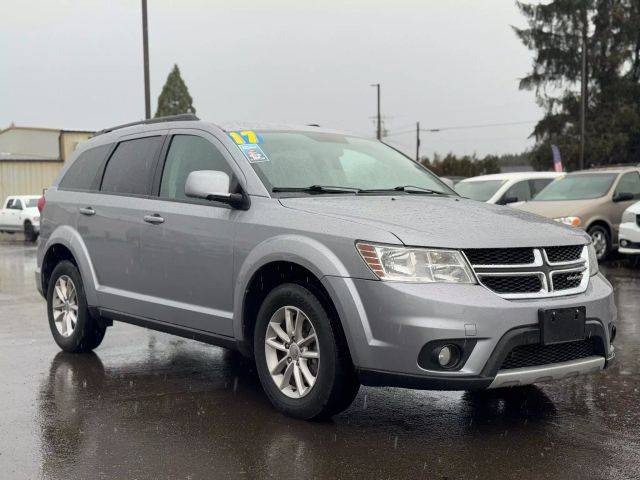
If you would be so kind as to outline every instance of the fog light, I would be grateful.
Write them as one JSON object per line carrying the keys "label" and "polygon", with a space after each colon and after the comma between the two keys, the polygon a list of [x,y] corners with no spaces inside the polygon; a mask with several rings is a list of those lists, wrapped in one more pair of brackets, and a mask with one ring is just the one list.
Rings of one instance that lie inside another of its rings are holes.
{"label": "fog light", "polygon": [[620,244],[622,247],[626,247],[628,245],[628,241],[623,239],[620,240]]}
{"label": "fog light", "polygon": [[438,362],[441,367],[446,368],[451,368],[457,364],[460,358],[460,355],[458,347],[454,345],[445,345],[440,348],[437,356]]}

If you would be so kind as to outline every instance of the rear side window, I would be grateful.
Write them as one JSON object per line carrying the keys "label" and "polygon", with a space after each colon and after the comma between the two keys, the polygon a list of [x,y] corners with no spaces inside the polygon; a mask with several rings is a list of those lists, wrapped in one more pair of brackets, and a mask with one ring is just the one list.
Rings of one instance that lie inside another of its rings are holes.
{"label": "rear side window", "polygon": [[162,143],[162,136],[155,136],[126,141],[119,143],[107,164],[102,182],[101,191],[114,193],[140,195],[148,194],[150,182],[153,174],[154,162],[158,151]]}
{"label": "rear side window", "polygon": [[97,175],[102,166],[111,144],[107,144],[90,149],[80,154],[70,167],[62,179],[59,186],[60,189],[79,190],[97,190]]}
{"label": "rear side window", "polygon": [[[207,170],[213,170],[222,171],[228,174],[231,180],[230,190],[234,191],[233,181],[234,177],[231,168],[222,154],[211,142],[201,137],[188,135],[175,135],[172,140],[166,159],[160,189],[160,197],[178,200],[188,200],[193,202],[197,199],[188,198],[184,193],[185,185],[188,176],[192,171]],[[202,203],[211,203],[206,201]]]}

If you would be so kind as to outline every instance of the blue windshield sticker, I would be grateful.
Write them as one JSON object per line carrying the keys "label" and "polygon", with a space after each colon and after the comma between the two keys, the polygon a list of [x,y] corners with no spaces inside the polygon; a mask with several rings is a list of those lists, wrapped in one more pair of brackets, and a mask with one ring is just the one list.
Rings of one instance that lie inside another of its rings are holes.
{"label": "blue windshield sticker", "polygon": [[263,150],[256,144],[240,144],[238,146],[244,155],[250,163],[268,162],[269,160]]}

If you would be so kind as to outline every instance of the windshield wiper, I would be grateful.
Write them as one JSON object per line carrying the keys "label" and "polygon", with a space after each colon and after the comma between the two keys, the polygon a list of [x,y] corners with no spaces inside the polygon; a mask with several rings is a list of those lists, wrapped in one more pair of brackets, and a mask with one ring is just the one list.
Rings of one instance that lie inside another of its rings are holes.
{"label": "windshield wiper", "polygon": [[312,185],[305,187],[274,187],[270,190],[273,192],[299,192],[322,193],[359,193],[361,189],[349,187],[336,186],[316,185]]}
{"label": "windshield wiper", "polygon": [[406,185],[404,186],[398,186],[393,188],[381,189],[367,189],[359,190],[358,194],[359,193],[368,193],[387,192],[400,191],[412,194],[428,194],[445,195],[449,195],[447,193],[422,187],[410,185]]}

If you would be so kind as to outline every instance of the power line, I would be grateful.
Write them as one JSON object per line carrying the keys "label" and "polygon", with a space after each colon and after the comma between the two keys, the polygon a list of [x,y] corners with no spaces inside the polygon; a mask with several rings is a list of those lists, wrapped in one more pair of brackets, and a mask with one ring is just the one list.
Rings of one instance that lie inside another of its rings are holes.
{"label": "power line", "polygon": [[[431,128],[421,128],[420,131],[427,132],[435,133],[445,131],[456,130],[471,129],[486,128],[506,126],[530,124],[537,123],[539,120],[532,120],[528,121],[507,122],[499,123],[479,124],[469,125],[449,126],[445,127]],[[401,135],[409,133],[415,133],[415,129],[393,132],[386,135],[387,137],[390,136]]]}

